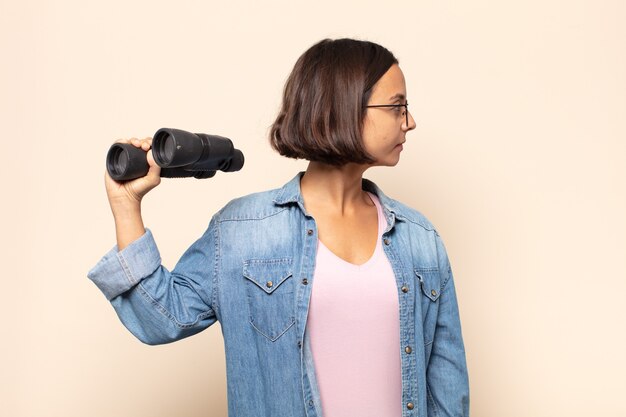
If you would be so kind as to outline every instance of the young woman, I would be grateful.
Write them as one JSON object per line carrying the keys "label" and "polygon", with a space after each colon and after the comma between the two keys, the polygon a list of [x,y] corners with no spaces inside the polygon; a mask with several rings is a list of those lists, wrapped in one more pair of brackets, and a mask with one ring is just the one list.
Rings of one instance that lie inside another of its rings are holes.
{"label": "young woman", "polygon": [[[307,171],[298,173],[282,187],[235,198],[213,215],[204,234],[188,248],[171,272],[163,266],[151,231],[143,226],[139,204],[146,193],[160,183],[159,168],[148,152],[149,172],[145,177],[124,183],[114,182],[105,171],[106,188],[116,224],[117,244],[87,274],[111,302],[123,324],[145,344],[169,343],[192,335],[220,321],[226,350],[229,416],[314,417],[468,416],[470,391],[453,275],[444,245],[434,226],[419,212],[385,195],[377,185],[363,177],[364,171],[375,166],[396,166],[408,132],[416,127],[408,108],[405,79],[394,54],[376,43],[351,39],[323,40],[312,46],[299,58],[285,86],[282,108],[270,131],[270,143],[281,155],[309,160]],[[141,139],[120,140],[150,150],[151,138]]]}

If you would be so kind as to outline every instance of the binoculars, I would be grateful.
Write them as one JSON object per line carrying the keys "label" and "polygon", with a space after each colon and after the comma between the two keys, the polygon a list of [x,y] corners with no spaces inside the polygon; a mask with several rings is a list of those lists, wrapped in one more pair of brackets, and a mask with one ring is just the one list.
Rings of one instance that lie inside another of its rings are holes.
{"label": "binoculars", "polygon": [[[193,177],[199,179],[209,178],[214,176],[217,170],[225,172],[232,172],[240,170],[244,163],[244,157],[242,151],[235,149],[231,140],[221,136],[198,133],[194,134],[183,130],[168,128],[161,128],[154,134],[151,148],[155,162],[161,167],[160,177],[171,178]],[[107,154],[106,161],[107,170],[112,179],[119,181],[126,181],[145,176],[149,170],[146,152],[131,144],[115,143],[110,148]]]}

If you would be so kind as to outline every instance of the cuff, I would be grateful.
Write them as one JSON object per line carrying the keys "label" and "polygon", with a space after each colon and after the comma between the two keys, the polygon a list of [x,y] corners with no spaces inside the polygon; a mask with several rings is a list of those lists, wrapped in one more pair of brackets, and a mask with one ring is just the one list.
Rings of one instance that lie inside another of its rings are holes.
{"label": "cuff", "polygon": [[150,229],[145,228],[146,232],[140,237],[125,247],[122,251],[118,251],[118,246],[116,245],[100,259],[98,263],[86,274],[104,294],[110,300],[130,289],[144,278],[152,274],[161,264],[160,254]]}

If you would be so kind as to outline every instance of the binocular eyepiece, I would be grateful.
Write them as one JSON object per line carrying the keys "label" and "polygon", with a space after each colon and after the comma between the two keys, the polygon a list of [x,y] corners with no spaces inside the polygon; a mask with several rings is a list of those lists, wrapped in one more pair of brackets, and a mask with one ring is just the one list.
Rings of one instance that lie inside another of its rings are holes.
{"label": "binocular eyepiece", "polygon": [[[196,134],[177,129],[167,128],[161,128],[155,133],[152,143],[152,152],[155,162],[161,167],[160,176],[166,178],[194,177],[200,179],[213,177],[217,170],[225,172],[232,172],[240,170],[244,164],[244,157],[242,151],[235,149],[231,140],[221,136],[198,133]],[[146,175],[149,169],[145,151],[131,144],[115,143],[110,148],[107,154],[106,164],[109,175],[116,181],[123,181],[135,179]]]}

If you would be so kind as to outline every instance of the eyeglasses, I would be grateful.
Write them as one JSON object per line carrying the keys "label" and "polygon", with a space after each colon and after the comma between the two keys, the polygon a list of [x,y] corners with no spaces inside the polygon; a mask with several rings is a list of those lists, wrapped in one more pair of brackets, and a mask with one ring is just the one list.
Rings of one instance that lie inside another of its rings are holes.
{"label": "eyeglasses", "polygon": [[379,108],[383,107],[381,108],[389,107],[396,108],[403,107],[405,108],[404,113],[406,121],[406,124],[407,128],[409,124],[408,117],[408,101],[404,104],[397,104],[377,105],[368,105],[364,107],[370,108],[368,107]]}

